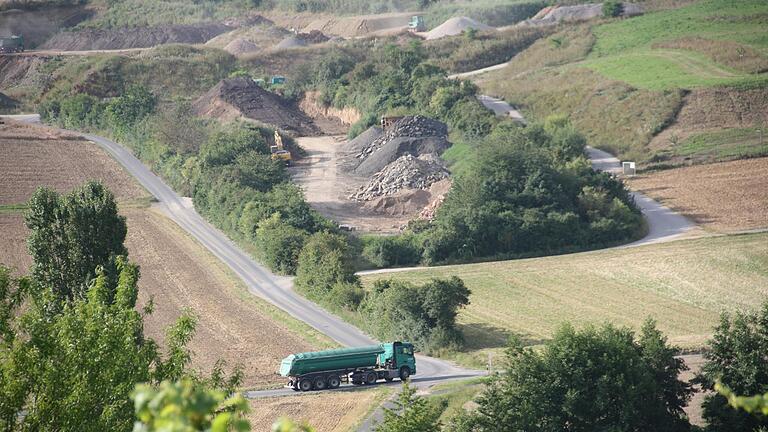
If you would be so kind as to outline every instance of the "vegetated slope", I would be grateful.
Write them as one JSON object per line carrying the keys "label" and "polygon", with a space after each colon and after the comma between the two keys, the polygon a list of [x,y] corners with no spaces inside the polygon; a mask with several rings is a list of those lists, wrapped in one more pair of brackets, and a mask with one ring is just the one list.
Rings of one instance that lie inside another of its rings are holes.
{"label": "vegetated slope", "polygon": [[280,96],[261,88],[253,79],[244,77],[225,79],[199,98],[193,104],[193,108],[197,114],[226,121],[241,118],[251,119],[267,125],[273,126],[296,135],[316,135],[320,133],[319,129],[308,116]]}
{"label": "vegetated slope", "polygon": [[[705,92],[707,87],[728,85],[720,91],[729,95],[707,106],[709,115],[730,111],[731,107],[749,105],[754,95],[743,90],[766,92],[768,80],[766,73],[756,74],[768,61],[766,41],[761,36],[768,5],[761,1],[730,2],[723,0],[706,0],[670,10],[654,11],[642,16],[591,26],[581,25],[539,41],[512,60],[508,68],[481,77],[483,90],[521,106],[528,116],[535,119],[554,113],[568,114],[578,128],[588,136],[591,145],[617,153],[622,159],[639,161],[644,164],[657,161],[654,152],[665,146],[649,143],[675,121],[677,115],[695,97],[683,98],[687,92]],[[737,127],[750,127],[756,123],[743,124]],[[728,125],[718,130],[724,130],[736,125]],[[752,104],[752,111],[760,109]]]}
{"label": "vegetated slope", "polygon": [[0,206],[24,204],[39,186],[46,186],[64,193],[92,179],[103,181],[121,202],[129,202],[148,197],[148,193],[135,182],[120,165],[94,144],[75,134],[61,132],[51,128],[29,125],[4,119],[5,123],[0,126]]}
{"label": "vegetated slope", "polygon": [[470,350],[467,355],[481,364],[487,358],[478,351],[504,347],[510,334],[517,334],[529,343],[535,343],[550,336],[560,323],[568,321],[576,325],[604,321],[638,328],[647,317],[654,317],[671,342],[690,348],[701,347],[718,321],[718,313],[723,310],[750,309],[757,305],[754,299],[768,296],[768,233],[695,239],[633,248],[607,250],[552,257],[443,267],[387,274],[366,275],[363,279],[368,287],[376,279],[390,278],[421,282],[433,277],[460,276],[472,291],[469,306],[459,314],[459,320]]}
{"label": "vegetated slope", "polygon": [[71,31],[60,32],[44,43],[40,49],[69,51],[138,48],[143,48],[172,43],[201,44],[206,42],[216,36],[232,30],[232,27],[219,23],[207,23],[203,24],[175,25],[164,26],[110,29],[98,29],[88,28]]}
{"label": "vegetated slope", "polygon": [[705,228],[720,232],[768,228],[768,157],[680,168],[656,172],[652,172],[628,179],[631,187],[688,216]]}

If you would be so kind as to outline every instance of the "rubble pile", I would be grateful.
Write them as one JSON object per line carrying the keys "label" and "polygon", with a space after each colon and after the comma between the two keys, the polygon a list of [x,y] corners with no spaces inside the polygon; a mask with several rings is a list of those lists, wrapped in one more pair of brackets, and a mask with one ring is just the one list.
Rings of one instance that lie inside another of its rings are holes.
{"label": "rubble pile", "polygon": [[350,199],[358,201],[368,201],[378,197],[392,195],[403,189],[414,189],[427,190],[433,184],[450,176],[449,172],[440,159],[432,155],[425,155],[418,158],[409,153],[400,157],[381,171],[373,175],[368,183],[360,187],[358,191],[351,195]]}
{"label": "rubble pile", "polygon": [[450,146],[447,137],[447,126],[441,122],[417,115],[418,116],[407,116],[396,122],[387,130],[382,133],[377,133],[376,131],[363,133],[372,140],[355,140],[355,147],[348,148],[355,156],[350,168],[356,175],[368,177],[380,171],[403,155],[408,154],[418,157],[427,154],[438,156]]}

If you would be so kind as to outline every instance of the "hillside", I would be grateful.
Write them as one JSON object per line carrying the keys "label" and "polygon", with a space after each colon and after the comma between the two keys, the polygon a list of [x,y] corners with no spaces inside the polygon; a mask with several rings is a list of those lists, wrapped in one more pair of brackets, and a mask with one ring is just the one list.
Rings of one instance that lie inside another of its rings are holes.
{"label": "hillside", "polygon": [[576,325],[606,321],[638,328],[647,317],[654,317],[671,342],[689,349],[701,348],[718,321],[718,314],[724,310],[752,309],[756,304],[755,299],[768,295],[768,233],[705,238],[631,248],[607,250],[552,257],[441,267],[413,271],[365,275],[363,279],[367,287],[380,278],[423,282],[435,277],[459,276],[472,291],[469,306],[459,314],[459,322],[467,343],[467,351],[450,355],[461,362],[480,366],[487,362],[487,351],[499,352],[513,333],[521,337],[529,344],[537,344],[548,338],[561,323],[570,322]]}
{"label": "hillside", "polygon": [[[737,129],[754,128],[768,121],[768,111],[763,109],[768,99],[768,44],[763,37],[768,7],[764,1],[750,0],[736,3],[723,0],[705,0],[674,9],[652,11],[644,15],[627,19],[599,21],[565,28],[551,36],[540,40],[511,60],[506,68],[480,76],[478,83],[486,92],[499,96],[520,107],[530,119],[543,118],[552,113],[568,114],[576,126],[588,136],[591,145],[616,153],[622,159],[640,161],[643,167],[679,165],[686,161],[709,162],[766,154],[768,149],[764,144],[749,141],[738,153],[724,155],[682,151],[690,145],[690,140],[736,133]],[[691,111],[708,114],[714,121],[702,122],[702,117],[687,115]],[[721,146],[733,146],[733,138],[724,138]]]}

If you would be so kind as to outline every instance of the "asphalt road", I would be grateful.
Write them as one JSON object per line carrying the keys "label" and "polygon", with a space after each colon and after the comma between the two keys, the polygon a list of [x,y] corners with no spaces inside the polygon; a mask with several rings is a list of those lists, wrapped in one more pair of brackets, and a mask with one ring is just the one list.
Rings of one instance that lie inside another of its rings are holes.
{"label": "asphalt road", "polygon": [[[105,138],[90,134],[83,134],[84,137],[102,147],[128,171],[158,201],[157,205],[176,223],[233,270],[243,281],[251,293],[262,298],[323,333],[340,344],[346,346],[370,345],[376,342],[366,334],[293,291],[292,278],[275,275],[254,260],[223,233],[203,219],[190,204],[188,199],[182,198],[123,146]],[[411,381],[418,386],[425,387],[446,380],[483,375],[483,371],[463,369],[448,362],[424,356],[417,356],[417,373]],[[294,394],[290,389],[247,392],[248,397],[264,397]],[[28,122],[39,122],[39,115],[18,115],[6,117]]]}

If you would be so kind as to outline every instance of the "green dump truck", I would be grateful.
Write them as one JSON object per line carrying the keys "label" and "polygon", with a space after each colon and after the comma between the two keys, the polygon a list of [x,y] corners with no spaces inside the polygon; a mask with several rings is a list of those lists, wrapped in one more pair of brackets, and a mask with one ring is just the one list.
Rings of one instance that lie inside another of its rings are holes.
{"label": "green dump truck", "polygon": [[22,36],[11,36],[9,37],[0,37],[0,54],[7,53],[16,53],[24,51],[24,44]]}
{"label": "green dump truck", "polygon": [[320,390],[339,387],[343,383],[350,383],[356,385],[371,385],[382,379],[389,382],[396,378],[405,380],[416,373],[415,357],[412,344],[404,342],[394,342],[368,346],[292,354],[281,361],[280,374],[288,379],[287,387],[297,391]]}

